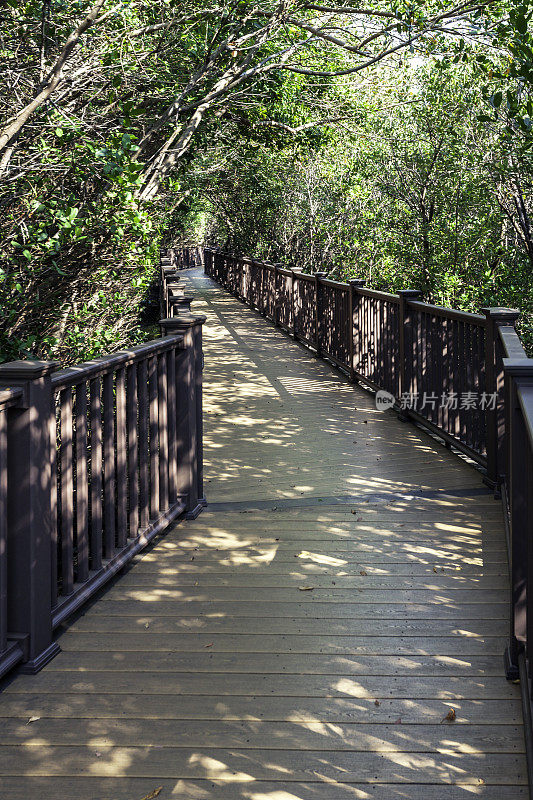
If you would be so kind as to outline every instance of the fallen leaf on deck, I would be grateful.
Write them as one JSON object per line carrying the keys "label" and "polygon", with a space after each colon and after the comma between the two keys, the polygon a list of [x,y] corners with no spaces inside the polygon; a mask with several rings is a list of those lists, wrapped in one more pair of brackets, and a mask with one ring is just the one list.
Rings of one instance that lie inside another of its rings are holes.
{"label": "fallen leaf on deck", "polygon": [[214,643],[211,643],[204,645],[204,648],[208,648],[212,647]]}
{"label": "fallen leaf on deck", "polygon": [[315,587],[309,586],[305,586],[301,587],[297,587],[299,588],[299,591],[310,591],[314,590]]}
{"label": "fallen leaf on deck", "polygon": [[37,721],[41,719],[40,716],[31,716],[28,720],[26,724],[30,724]]}
{"label": "fallen leaf on deck", "polygon": [[381,705],[380,701],[376,699],[374,702],[375,707],[376,706],[380,706]]}
{"label": "fallen leaf on deck", "polygon": [[433,572],[436,573],[437,573],[437,568],[435,567],[433,567]]}
{"label": "fallen leaf on deck", "polygon": [[149,623],[145,623],[144,627],[147,629],[149,628]]}
{"label": "fallen leaf on deck", "polygon": [[141,799],[142,800],[153,800],[157,797],[158,797],[163,788],[164,787],[160,786]]}
{"label": "fallen leaf on deck", "polygon": [[360,573],[361,576],[366,576],[367,574],[367,572],[363,570],[361,570]]}
{"label": "fallen leaf on deck", "polygon": [[446,721],[447,722],[452,722],[456,720],[456,713],[454,708],[450,708],[447,714],[441,721],[442,722]]}

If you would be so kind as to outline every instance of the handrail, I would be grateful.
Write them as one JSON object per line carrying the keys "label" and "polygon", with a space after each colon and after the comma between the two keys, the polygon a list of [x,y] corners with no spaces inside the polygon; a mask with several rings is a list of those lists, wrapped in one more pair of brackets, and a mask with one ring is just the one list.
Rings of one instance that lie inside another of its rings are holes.
{"label": "handrail", "polygon": [[160,319],[162,338],[61,370],[55,362],[18,361],[0,365],[0,677],[17,664],[27,673],[38,672],[59,650],[52,630],[61,624],[178,516],[195,517],[204,508],[202,469],[202,315],[190,314],[191,295],[175,298],[165,257],[161,258],[162,311],[172,305],[172,317]]}
{"label": "handrail", "polygon": [[18,387],[11,387],[0,390],[0,409],[3,410],[7,409],[9,407],[17,405],[23,396],[23,392],[22,388]]}
{"label": "handrail", "polygon": [[466,322],[469,324],[477,324],[483,327],[486,325],[486,318],[482,315],[449,308],[442,306],[414,300],[410,300],[409,305],[412,309],[416,309],[426,313],[431,313],[441,317]]}
{"label": "handrail", "polygon": [[516,359],[527,358],[527,355],[523,347],[522,343],[514,326],[501,325],[498,330],[501,343],[503,350],[503,356],[506,358]]}
{"label": "handrail", "polygon": [[137,346],[128,351],[124,351],[109,355],[99,357],[89,362],[85,362],[53,373],[52,378],[52,385],[55,390],[59,390],[69,385],[74,385],[111,372],[120,367],[130,366],[141,361],[149,355],[160,354],[178,346],[183,342],[183,336],[179,336],[150,341]]}

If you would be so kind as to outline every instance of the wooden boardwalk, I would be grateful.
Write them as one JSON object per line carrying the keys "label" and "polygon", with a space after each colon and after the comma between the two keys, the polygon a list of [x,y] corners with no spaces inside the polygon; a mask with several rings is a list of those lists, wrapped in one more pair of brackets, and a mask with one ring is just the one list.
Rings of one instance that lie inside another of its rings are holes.
{"label": "wooden boardwalk", "polygon": [[472,468],[411,425],[375,410],[373,399],[195,271],[189,275],[199,297],[194,309],[209,314],[205,332],[206,490],[210,506],[196,521],[179,523],[59,635],[62,652],[37,676],[15,676],[0,695],[0,790],[2,800],[139,800],[160,787],[159,800],[509,800],[528,796],[519,688],[505,681],[502,660],[508,617],[507,563],[501,510]]}

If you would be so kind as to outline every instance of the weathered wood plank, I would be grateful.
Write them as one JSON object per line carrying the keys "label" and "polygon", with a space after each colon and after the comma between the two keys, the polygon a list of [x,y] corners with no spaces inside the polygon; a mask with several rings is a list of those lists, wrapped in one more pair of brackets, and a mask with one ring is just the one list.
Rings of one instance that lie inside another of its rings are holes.
{"label": "weathered wood plank", "polygon": [[108,746],[90,747],[52,746],[37,744],[33,746],[3,746],[0,767],[0,775],[12,775],[15,770],[26,776],[76,776],[82,774],[105,777],[112,771],[113,776],[200,779],[221,779],[237,785],[257,780],[271,780],[286,788],[292,782],[309,780],[310,776],[318,783],[331,780],[363,783],[454,784],[460,775],[460,783],[468,786],[489,785],[525,785],[527,781],[524,757],[513,754],[476,754],[466,753],[439,755],[412,752],[388,754],[384,753],[351,753],[335,750],[326,751],[274,750],[236,750],[199,748],[116,747]]}
{"label": "weathered wood plank", "polygon": [[[272,721],[330,723],[355,722],[361,725],[396,723],[400,717],[403,724],[430,724],[442,726],[450,704],[444,700],[420,699],[382,698],[378,707],[373,699],[297,697],[262,697],[259,705],[257,697],[231,696],[221,701],[219,696],[203,695],[200,703],[197,696],[152,694],[148,691],[142,694],[98,695],[92,692],[63,693],[63,695],[30,693],[5,695],[0,706],[1,718],[17,717],[28,721],[29,717],[76,719],[147,719]],[[498,725],[521,725],[521,702],[518,696],[512,700],[454,700],[453,706],[457,714],[454,726],[471,724],[492,726],[496,718]]]}
{"label": "weathered wood plank", "polygon": [[215,693],[221,696],[244,695],[264,696],[321,697],[349,696],[354,698],[385,697],[442,699],[450,702],[454,699],[514,699],[517,695],[517,687],[498,677],[455,678],[451,677],[442,678],[418,677],[413,681],[407,675],[354,677],[349,675],[306,675],[304,682],[301,675],[262,675],[260,679],[246,671],[240,674],[211,672],[207,682],[203,676],[190,673],[160,672],[151,674],[149,680],[144,673],[125,669],[118,676],[115,672],[93,671],[80,675],[73,673],[48,670],[30,678],[22,676],[4,689],[6,694],[18,694],[30,690],[45,693],[59,693],[77,691],[101,693],[120,693],[143,692],[148,679],[150,691],[156,694],[190,694],[201,695]]}
{"label": "weathered wood plank", "polygon": [[[156,600],[137,601],[129,598],[101,602],[92,616],[95,620],[99,615],[128,617],[156,616],[160,618],[185,617],[210,617],[216,614],[216,609],[228,616],[251,617],[257,619],[298,618],[346,619],[350,620],[388,618],[427,618],[426,629],[430,619],[456,619],[458,624],[464,619],[505,619],[505,603],[486,605],[482,602],[462,603],[446,595],[446,600],[439,604],[438,598],[422,598],[422,602],[417,603],[415,598],[409,603],[392,595],[389,605],[386,596],[381,598],[381,603],[372,603],[368,591],[366,597],[361,592],[361,603],[357,602],[359,595],[354,592],[355,598],[353,603],[338,603],[334,601],[268,602],[253,601],[224,601],[214,598],[206,598],[202,600],[188,600],[185,591],[181,599],[172,601]],[[310,592],[298,592],[298,597]],[[460,607],[460,613],[454,610]]]}
{"label": "weathered wood plank", "polygon": [[[151,589],[155,591],[169,587],[185,587],[200,586],[205,592],[215,587],[227,587],[251,589],[260,588],[278,589],[292,586],[297,588],[308,581],[309,573],[299,570],[277,574],[270,574],[267,570],[260,572],[237,573],[234,571],[217,573],[208,571],[202,575],[200,570],[193,572],[183,572],[179,569],[175,570],[173,576],[151,572],[141,572],[137,569],[122,576],[120,589]],[[385,589],[420,589],[435,590],[452,589],[469,587],[481,589],[490,588],[506,589],[508,585],[508,576],[503,574],[470,576],[457,572],[441,572],[433,573],[433,577],[414,576],[369,574],[361,575],[359,570],[352,575],[341,574],[333,576],[319,574],[313,576],[311,583],[315,589],[335,587],[339,589],[356,589],[360,588]]]}
{"label": "weathered wood plank", "polygon": [[520,725],[456,725],[451,723],[421,724],[405,724],[400,716],[393,724],[372,724],[340,723],[328,728],[321,722],[276,722],[212,720],[208,726],[204,720],[153,720],[149,727],[141,720],[129,719],[107,720],[88,720],[40,719],[28,724],[26,720],[0,718],[0,746],[21,743],[28,747],[40,746],[40,737],[46,738],[47,745],[76,746],[143,746],[181,748],[244,748],[248,750],[267,749],[276,750],[355,751],[359,753],[413,752],[447,754],[451,751],[461,752],[466,741],[472,750],[485,753],[524,753],[523,731]]}
{"label": "weathered wood plank", "polygon": [[[447,637],[417,635],[416,627],[412,636],[402,634],[403,630],[409,627],[409,622],[398,622],[391,635],[375,636],[361,633],[350,636],[318,634],[313,635],[280,633],[276,635],[268,634],[222,634],[201,621],[194,620],[187,625],[178,620],[173,628],[170,624],[160,625],[157,618],[145,617],[137,621],[135,633],[123,633],[131,630],[131,623],[120,619],[104,633],[89,625],[87,631],[74,632],[62,641],[63,649],[87,651],[114,648],[124,652],[150,648],[155,651],[167,651],[198,652],[210,645],[220,652],[288,653],[292,652],[313,654],[322,652],[358,655],[448,655],[460,657],[474,655],[501,655],[506,642],[505,636],[481,635],[477,632],[477,626],[467,626],[463,629],[455,629],[455,634]],[[486,627],[495,627],[491,620]]]}
{"label": "weathered wood plank", "polygon": [[126,662],[134,658],[137,672],[186,672],[197,673],[224,672],[258,674],[282,674],[369,675],[392,676],[404,672],[410,676],[463,676],[467,677],[482,676],[502,677],[502,658],[497,655],[488,655],[464,657],[439,655],[435,656],[367,656],[333,655],[321,653],[315,654],[311,660],[308,653],[232,653],[218,652],[211,648],[203,648],[199,653],[167,652],[153,652],[149,649],[130,652],[118,651],[77,650],[66,651],[60,660],[51,665],[50,671],[67,672],[122,671]]}
{"label": "weathered wood plank", "polygon": [[[216,779],[198,780],[139,778],[96,778],[91,776],[77,777],[73,776],[49,778],[28,777],[22,786],[19,778],[0,778],[0,790],[11,800],[25,800],[29,797],[52,797],[56,800],[93,800],[103,798],[107,800],[129,800],[146,797],[155,790],[161,788],[160,798],[175,800],[198,798],[213,800],[304,800],[357,800],[364,798],[383,800],[462,800],[472,794],[472,786],[458,783],[451,785],[366,784],[358,783],[319,782],[308,776],[306,783],[292,781],[287,791],[280,789],[280,782],[254,781],[251,789],[249,781],[235,783]],[[480,785],[475,787],[475,798],[482,800],[525,800],[528,791],[526,786]]]}

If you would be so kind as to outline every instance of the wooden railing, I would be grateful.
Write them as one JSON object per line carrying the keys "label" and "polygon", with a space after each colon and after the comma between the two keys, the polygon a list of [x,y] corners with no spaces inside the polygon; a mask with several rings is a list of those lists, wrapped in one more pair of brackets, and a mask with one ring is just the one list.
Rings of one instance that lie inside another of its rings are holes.
{"label": "wooden railing", "polygon": [[203,265],[203,248],[196,245],[179,248],[161,249],[160,254],[162,260],[168,261],[168,264],[179,270],[199,267]]}
{"label": "wooden railing", "polygon": [[[505,658],[508,679],[521,678],[531,780],[533,787],[533,734],[530,687],[533,676],[533,360],[527,357],[514,326],[520,313],[506,308],[485,308],[482,314],[471,314],[421,302],[419,292],[407,290],[394,295],[366,288],[361,280],[348,283],[327,280],[324,273],[306,274],[276,265],[205,248],[204,257],[206,274],[344,371],[352,379],[390,394],[401,417],[410,417],[485,467],[485,480],[502,498],[508,541],[511,582],[511,635]],[[425,398],[426,404],[408,405],[412,397]]]}
{"label": "wooden railing", "polygon": [[[513,325],[519,313],[506,309],[485,309],[482,316],[420,302],[420,292],[407,290],[392,294],[367,288],[360,279],[345,283],[327,279],[324,273],[311,274],[206,248],[204,254],[206,273],[281,327],[334,363],[351,377],[392,396],[403,417],[413,418],[486,468],[488,482],[495,487],[499,481],[498,414],[492,412],[492,404],[503,402],[499,394],[503,380],[502,363],[494,360],[496,336],[500,325]],[[492,355],[486,365],[486,353]]]}
{"label": "wooden railing", "polygon": [[22,361],[0,364],[0,675],[21,661],[23,672],[37,672],[59,649],[52,632],[179,515],[196,516],[204,505],[202,471],[202,325],[206,317],[185,313],[161,320],[163,337],[125,351],[58,371],[56,362]]}

